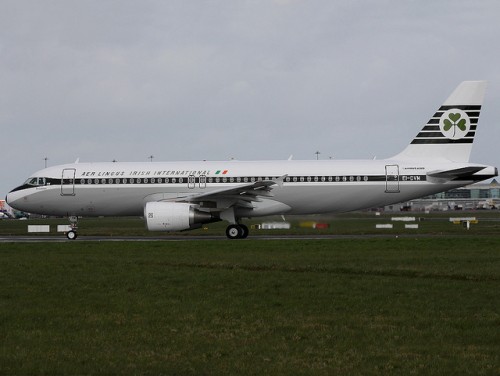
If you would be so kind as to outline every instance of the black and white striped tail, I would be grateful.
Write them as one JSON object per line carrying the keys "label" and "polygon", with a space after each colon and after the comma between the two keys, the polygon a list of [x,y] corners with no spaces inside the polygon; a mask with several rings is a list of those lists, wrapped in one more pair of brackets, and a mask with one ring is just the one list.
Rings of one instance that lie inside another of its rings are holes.
{"label": "black and white striped tail", "polygon": [[463,81],[455,90],[445,102],[435,113],[410,144],[403,152],[394,157],[399,159],[412,158],[425,158],[442,159],[459,162],[468,162],[477,127],[486,87],[486,81]]}

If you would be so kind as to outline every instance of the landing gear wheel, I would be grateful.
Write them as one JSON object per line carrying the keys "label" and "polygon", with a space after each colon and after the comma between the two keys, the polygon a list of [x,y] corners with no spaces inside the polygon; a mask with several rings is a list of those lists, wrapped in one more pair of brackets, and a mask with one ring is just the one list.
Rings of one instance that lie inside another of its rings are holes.
{"label": "landing gear wheel", "polygon": [[226,234],[229,239],[243,239],[247,237],[249,233],[249,230],[247,226],[243,225],[229,225],[226,230]]}
{"label": "landing gear wheel", "polygon": [[77,238],[78,234],[77,235],[78,223],[78,217],[76,216],[69,216],[68,219],[70,223],[69,228],[70,228],[68,232],[66,232],[66,235],[67,239],[71,240],[75,240]]}
{"label": "landing gear wheel", "polygon": [[226,236],[230,239],[236,239],[241,238],[242,234],[243,236],[243,231],[240,226],[236,225],[229,225],[226,230]]}
{"label": "landing gear wheel", "polygon": [[248,237],[249,233],[249,230],[247,226],[246,225],[240,224],[239,227],[241,228],[242,232],[241,238],[243,239]]}

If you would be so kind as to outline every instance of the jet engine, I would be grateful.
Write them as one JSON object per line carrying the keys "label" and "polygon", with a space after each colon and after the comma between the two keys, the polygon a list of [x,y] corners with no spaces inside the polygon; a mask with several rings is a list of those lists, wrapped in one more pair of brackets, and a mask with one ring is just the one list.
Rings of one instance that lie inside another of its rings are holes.
{"label": "jet engine", "polygon": [[145,204],[144,215],[147,225],[148,231],[179,231],[193,229],[201,227],[202,224],[218,221],[221,220],[210,213],[201,211],[197,209],[196,205],[187,203],[165,202],[149,202]]}

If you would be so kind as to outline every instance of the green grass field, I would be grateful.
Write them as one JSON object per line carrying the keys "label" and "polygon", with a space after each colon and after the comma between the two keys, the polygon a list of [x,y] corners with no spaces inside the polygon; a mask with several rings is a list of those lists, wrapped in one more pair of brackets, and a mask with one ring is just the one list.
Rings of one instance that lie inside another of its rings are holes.
{"label": "green grass field", "polygon": [[0,243],[0,374],[160,374],[175,375],[226,374],[395,375],[410,374],[433,375],[500,375],[500,235],[415,238],[262,241],[112,242]]}
{"label": "green grass field", "polygon": [[[291,230],[261,230],[251,229],[250,236],[278,234],[297,234],[301,235],[326,234],[350,235],[357,234],[437,234],[458,235],[495,235],[500,233],[500,210],[470,212],[466,211],[434,212],[429,214],[421,213],[388,213],[377,216],[372,212],[359,212],[327,216],[306,216],[302,217],[292,216],[285,217],[292,225]],[[125,218],[82,218],[79,222],[79,234],[83,236],[87,235],[98,236],[151,236],[168,238],[173,233],[148,232],[143,219],[138,217],[127,217]],[[27,226],[33,224],[51,225],[51,233],[46,235],[56,235],[57,224],[68,224],[67,218],[51,219],[34,219],[26,221],[12,220],[0,220],[0,235],[28,235]],[[219,235],[224,236],[227,223],[223,222],[206,225],[203,229],[177,233],[174,235]],[[473,224],[468,231],[461,224],[454,224],[449,221],[449,217],[474,217],[478,219],[478,224]],[[400,217],[402,216],[410,216],[415,218],[419,228],[407,230],[404,222],[397,222],[391,221],[392,217]],[[327,223],[331,226],[327,229],[300,228],[300,223],[305,221],[313,221]],[[244,222],[250,227],[266,221],[282,221],[281,217],[267,217]],[[393,223],[394,229],[376,229],[375,224]]]}

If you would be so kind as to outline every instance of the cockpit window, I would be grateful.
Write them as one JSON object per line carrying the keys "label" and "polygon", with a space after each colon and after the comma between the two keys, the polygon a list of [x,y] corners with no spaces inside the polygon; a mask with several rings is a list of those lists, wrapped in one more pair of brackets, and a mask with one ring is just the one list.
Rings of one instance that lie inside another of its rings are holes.
{"label": "cockpit window", "polygon": [[30,178],[24,183],[27,185],[38,186],[42,186],[46,185],[46,179],[41,177],[32,177],[34,178]]}
{"label": "cockpit window", "polygon": [[38,179],[39,178],[30,178],[24,183],[27,185],[37,185]]}

